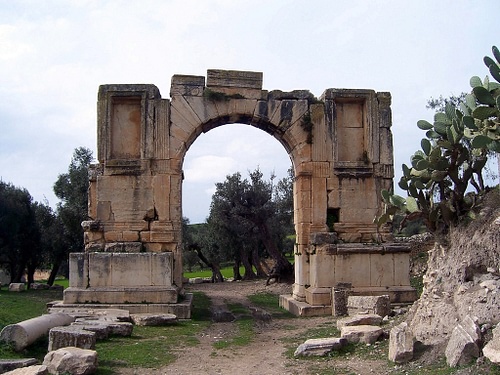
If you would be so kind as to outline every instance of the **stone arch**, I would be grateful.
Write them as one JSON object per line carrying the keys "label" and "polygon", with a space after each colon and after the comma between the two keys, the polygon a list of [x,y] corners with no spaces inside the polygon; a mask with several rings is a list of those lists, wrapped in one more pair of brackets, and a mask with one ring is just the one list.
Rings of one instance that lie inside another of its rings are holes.
{"label": "stone arch", "polygon": [[[331,313],[332,306],[331,289],[339,283],[350,283],[354,293],[390,294],[393,300],[411,300],[416,295],[409,285],[407,248],[391,243],[379,244],[389,239],[388,232],[379,232],[372,220],[382,206],[379,190],[392,188],[393,170],[390,94],[371,90],[327,89],[318,100],[306,89],[289,92],[262,90],[262,72],[208,70],[206,76],[173,75],[169,99],[163,99],[155,85],[101,85],[98,96],[98,163],[90,171],[89,215],[93,220],[85,223],[85,253],[74,254],[70,263],[70,287],[65,294],[65,304],[87,302],[90,297],[104,305],[123,301],[134,302],[136,296],[122,291],[137,287],[143,305],[173,305],[182,291],[181,218],[182,163],[187,150],[200,134],[222,124],[241,123],[260,128],[278,139],[290,156],[295,170],[294,193],[294,222],[297,235],[295,257],[295,281],[292,295],[281,298],[282,306],[299,315]],[[138,277],[129,280],[124,276],[134,266]]]}

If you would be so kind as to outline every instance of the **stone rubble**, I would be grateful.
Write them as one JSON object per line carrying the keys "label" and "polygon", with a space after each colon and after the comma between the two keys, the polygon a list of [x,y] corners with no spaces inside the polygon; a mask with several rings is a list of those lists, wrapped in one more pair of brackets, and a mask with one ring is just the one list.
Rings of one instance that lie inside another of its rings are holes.
{"label": "stone rubble", "polygon": [[84,349],[73,347],[65,347],[54,351],[50,351],[45,357],[43,363],[47,368],[49,373],[55,375],[71,374],[72,375],[90,375],[96,373],[98,362],[97,352],[93,350]]}
{"label": "stone rubble", "polygon": [[413,359],[414,344],[414,340],[413,335],[406,322],[403,322],[398,325],[391,328],[390,332],[389,343],[389,352],[388,356],[389,360],[398,364],[407,363]]}
{"label": "stone rubble", "polygon": [[483,349],[483,353],[485,357],[489,359],[492,363],[500,364],[500,324],[495,327],[492,332],[493,336],[491,340],[487,343]]}
{"label": "stone rubble", "polygon": [[473,319],[468,315],[462,322],[455,327],[448,342],[445,353],[447,364],[451,367],[461,366],[470,363],[475,358],[479,358],[480,352],[479,343],[481,339],[481,332],[479,327]]}

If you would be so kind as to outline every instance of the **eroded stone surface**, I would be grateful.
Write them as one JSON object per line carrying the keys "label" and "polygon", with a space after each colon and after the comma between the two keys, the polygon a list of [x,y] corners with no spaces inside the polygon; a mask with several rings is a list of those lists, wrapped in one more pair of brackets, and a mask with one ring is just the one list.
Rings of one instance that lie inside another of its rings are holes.
{"label": "eroded stone surface", "polygon": [[463,321],[454,328],[445,351],[446,361],[450,367],[455,367],[458,365],[465,365],[472,361],[472,359],[479,357],[480,353],[479,342],[481,338],[481,333],[479,327],[469,315]]}
{"label": "eroded stone surface", "polygon": [[344,338],[319,338],[317,339],[307,339],[304,343],[300,344],[294,353],[294,357],[303,356],[324,356],[334,350],[339,350],[349,342]]}
{"label": "eroded stone surface", "polygon": [[75,326],[68,326],[66,327],[56,327],[51,329],[49,333],[49,340],[48,351],[54,351],[61,348],[70,347],[75,347],[83,349],[94,349],[96,342],[96,333],[83,329],[83,327]]}
{"label": "eroded stone surface", "polygon": [[351,343],[359,343],[372,344],[376,342],[380,337],[383,333],[383,329],[377,326],[363,325],[356,326],[347,326],[341,327],[341,337],[345,339]]}
{"label": "eroded stone surface", "polygon": [[408,362],[413,359],[414,347],[414,340],[413,335],[406,322],[404,322],[394,327],[390,330],[389,345],[389,352],[388,356],[389,360],[399,364]]}
{"label": "eroded stone surface", "polygon": [[84,375],[94,374],[96,372],[98,364],[98,357],[96,351],[74,347],[65,347],[54,351],[50,351],[45,357],[43,363],[51,374],[61,374]]}
{"label": "eroded stone surface", "polygon": [[364,315],[358,315],[346,317],[341,319],[337,320],[337,328],[340,329],[347,326],[367,325],[376,326],[380,325],[382,322],[382,316],[375,314],[368,314]]}
{"label": "eroded stone surface", "polygon": [[171,325],[177,323],[177,316],[173,314],[131,314],[131,318],[134,324],[140,326],[156,326]]}

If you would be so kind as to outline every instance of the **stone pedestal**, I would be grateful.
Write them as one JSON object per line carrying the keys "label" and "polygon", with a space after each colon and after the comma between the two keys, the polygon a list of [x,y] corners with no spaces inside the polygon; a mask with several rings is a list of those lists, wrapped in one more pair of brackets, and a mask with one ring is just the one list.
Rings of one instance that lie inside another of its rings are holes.
{"label": "stone pedestal", "polygon": [[190,297],[179,302],[179,288],[173,284],[173,254],[168,252],[160,253],[123,253],[90,252],[86,253],[70,253],[70,280],[69,287],[64,292],[63,304],[54,305],[52,309],[64,311],[64,308],[74,308],[78,306],[91,306],[95,308],[119,308],[128,310],[132,313],[174,313],[180,318],[189,318],[191,301]]}
{"label": "stone pedestal", "polygon": [[392,303],[400,303],[413,302],[417,297],[415,289],[410,286],[409,273],[409,248],[404,245],[394,243],[374,244],[366,244],[358,243],[344,244],[322,243],[317,241],[311,246],[314,250],[302,256],[308,256],[310,286],[305,289],[305,301],[296,299],[294,295],[289,297],[284,296],[280,300],[280,305],[296,315],[305,316],[332,314],[332,288],[346,283],[352,285],[349,294],[355,296],[367,296],[388,295]]}

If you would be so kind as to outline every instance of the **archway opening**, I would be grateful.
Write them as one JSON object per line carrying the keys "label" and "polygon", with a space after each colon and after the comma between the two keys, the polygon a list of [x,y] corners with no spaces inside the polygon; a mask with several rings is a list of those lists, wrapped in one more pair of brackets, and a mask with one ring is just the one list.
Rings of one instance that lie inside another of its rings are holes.
{"label": "archway opening", "polygon": [[[210,211],[213,196],[216,191],[216,183],[225,183],[238,172],[242,180],[251,181],[251,174],[260,170],[262,182],[271,183],[275,188],[284,180],[291,181],[289,174],[292,163],[288,154],[282,144],[275,138],[262,130],[250,125],[236,124],[227,124],[212,129],[206,133],[202,133],[189,148],[186,154],[183,165],[182,205],[183,221],[189,223],[186,228],[188,232],[185,239],[188,247],[196,243],[197,249],[184,248],[183,259],[185,276],[189,276],[192,270],[205,269],[205,277],[210,271],[209,265],[200,260],[199,252],[211,263],[216,262],[224,278],[252,278],[272,274],[276,262],[262,241],[260,229],[255,225],[246,232],[239,228],[223,233],[234,238],[218,238],[219,243],[209,244],[205,237],[214,234],[205,232],[207,226],[213,224],[213,216]],[[293,210],[291,210],[285,237],[277,240],[277,247],[292,263],[295,238],[295,230],[293,226]],[[259,264],[256,264],[256,253],[259,257]],[[237,250],[238,246],[247,248]],[[222,236],[223,229],[218,235]],[[237,247],[228,250],[232,246]]]}

